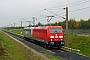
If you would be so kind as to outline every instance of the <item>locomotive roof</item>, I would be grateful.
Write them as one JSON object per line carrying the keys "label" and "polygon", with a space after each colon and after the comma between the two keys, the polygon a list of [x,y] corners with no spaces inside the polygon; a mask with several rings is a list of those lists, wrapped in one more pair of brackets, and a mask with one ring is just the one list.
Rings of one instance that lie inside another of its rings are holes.
{"label": "locomotive roof", "polygon": [[40,26],[36,27],[26,27],[23,29],[46,29],[50,27],[58,27],[62,28],[62,26]]}
{"label": "locomotive roof", "polygon": [[34,27],[24,27],[24,29],[32,29],[36,27]]}

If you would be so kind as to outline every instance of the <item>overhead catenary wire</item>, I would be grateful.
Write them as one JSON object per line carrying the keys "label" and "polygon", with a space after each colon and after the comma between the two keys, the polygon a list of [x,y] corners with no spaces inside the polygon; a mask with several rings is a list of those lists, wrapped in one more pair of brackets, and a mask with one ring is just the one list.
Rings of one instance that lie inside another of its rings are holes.
{"label": "overhead catenary wire", "polygon": [[[86,7],[84,8],[76,9],[68,12],[73,12],[86,9],[90,8],[90,7]],[[58,15],[59,17],[59,14],[58,14],[52,12],[48,10],[47,11],[49,12],[56,15],[57,16]],[[90,2],[90,0],[88,1],[82,3]],[[65,13],[60,13],[60,14],[64,14]],[[60,17],[62,17],[61,15]],[[78,5],[79,5],[79,4],[78,3]]]}
{"label": "overhead catenary wire", "polygon": [[[60,7],[61,10],[55,13],[50,11],[48,10],[50,9],[45,9],[38,12],[34,14],[30,15],[30,16],[32,20],[32,16],[36,16],[35,15],[40,13],[45,10],[57,16],[65,19],[63,16],[65,16],[65,12],[61,12],[63,11],[63,8],[61,7],[66,6],[67,6],[71,7],[83,4],[89,2],[90,2],[90,0],[82,0],[80,1],[79,1],[68,4],[60,6],[58,6],[59,9]],[[90,8],[90,7],[85,7],[87,8],[82,8],[70,11],[68,12],[72,12],[81,10],[85,9]],[[47,17],[42,17],[44,18],[36,18],[38,19],[42,19]],[[57,9],[58,8],[56,7],[53,8]],[[61,17],[60,14],[63,14]]]}
{"label": "overhead catenary wire", "polygon": [[42,12],[43,11],[45,10],[40,10],[40,11],[35,13],[27,17],[24,17],[24,19],[29,18],[30,17],[32,20],[32,17]]}
{"label": "overhead catenary wire", "polygon": [[69,7],[73,7],[79,5],[90,2],[90,0],[82,0],[80,1],[79,1],[67,4],[63,5],[50,8],[48,8],[46,9],[51,10],[62,9],[62,7],[66,7],[65,6]]}
{"label": "overhead catenary wire", "polygon": [[90,7],[84,7],[86,8],[82,8],[70,11],[68,12],[73,12],[86,9],[90,8]]}
{"label": "overhead catenary wire", "polygon": [[65,19],[65,18],[56,14],[52,12],[47,10],[48,9],[43,9],[51,13],[64,19]]}
{"label": "overhead catenary wire", "polygon": [[86,1],[88,0],[84,0],[79,3],[77,1],[76,3],[69,6],[67,5],[65,6],[72,7],[83,4],[90,2],[90,0]]}
{"label": "overhead catenary wire", "polygon": [[[80,0],[82,1],[78,1],[70,4],[67,4],[65,5],[69,5],[69,7],[73,7],[79,5],[89,2],[90,2],[90,0]],[[55,13],[56,15],[64,14],[66,12],[61,13],[59,13],[63,11],[63,10],[63,8],[59,8],[61,9],[62,9],[62,10],[59,11]],[[49,8],[48,10],[47,8],[48,12],[52,13],[54,12],[49,11]],[[63,6],[64,6],[64,5],[63,4]],[[56,8],[55,7],[55,9],[56,9]],[[59,14],[57,14],[57,13],[58,13]]]}
{"label": "overhead catenary wire", "polygon": [[75,5],[67,6],[69,7],[73,7],[79,5],[90,2],[90,0],[86,1],[86,0],[81,1],[83,2],[77,3]]}

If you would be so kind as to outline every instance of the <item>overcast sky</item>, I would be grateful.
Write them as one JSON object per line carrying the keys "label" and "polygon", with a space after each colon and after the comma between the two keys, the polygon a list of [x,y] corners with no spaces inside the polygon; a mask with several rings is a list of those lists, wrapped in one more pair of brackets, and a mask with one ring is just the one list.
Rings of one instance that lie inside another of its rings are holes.
{"label": "overcast sky", "polygon": [[[21,19],[23,22],[23,26],[27,25],[29,24],[25,21],[32,21],[32,17],[36,17],[37,19],[35,23],[38,24],[36,23],[40,22],[44,24],[48,23],[47,20],[47,18],[44,18],[47,16],[54,15],[54,16],[50,22],[63,21],[65,20],[60,17],[56,16],[55,15],[56,14],[60,16],[65,17],[64,14],[65,16],[65,10],[62,8],[65,8],[67,6],[69,9],[69,11],[73,11],[74,12],[69,12],[69,19],[71,18],[75,18],[77,21],[81,19],[82,19],[86,20],[90,18],[90,0],[0,0],[0,27],[7,26],[11,24],[15,25],[14,24],[15,22],[17,27],[18,25],[19,27]],[[78,10],[76,9],[80,10],[78,9],[82,9],[84,10],[76,11],[74,10]],[[43,10],[46,8],[48,11]],[[54,14],[50,13],[51,12],[55,13]],[[83,9],[83,8],[87,8],[88,9]],[[49,10],[50,12],[48,12]],[[69,5],[66,5],[67,4]]]}

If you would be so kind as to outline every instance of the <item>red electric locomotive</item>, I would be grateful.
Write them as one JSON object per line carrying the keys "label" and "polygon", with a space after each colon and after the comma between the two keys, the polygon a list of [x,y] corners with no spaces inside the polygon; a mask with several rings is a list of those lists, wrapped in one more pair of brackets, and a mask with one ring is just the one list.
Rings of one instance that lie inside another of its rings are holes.
{"label": "red electric locomotive", "polygon": [[56,47],[60,47],[64,45],[64,28],[63,30],[62,26],[47,26],[43,27],[36,27],[30,30],[30,31],[33,30],[32,34],[29,34],[33,36],[31,37],[36,41],[42,42],[45,46]]}

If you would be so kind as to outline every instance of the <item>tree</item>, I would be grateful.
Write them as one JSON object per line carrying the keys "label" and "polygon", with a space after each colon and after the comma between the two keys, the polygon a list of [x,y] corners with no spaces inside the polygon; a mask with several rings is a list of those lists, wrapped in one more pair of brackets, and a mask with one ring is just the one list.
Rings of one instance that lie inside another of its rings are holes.
{"label": "tree", "polygon": [[61,26],[61,22],[58,22],[58,25]]}
{"label": "tree", "polygon": [[78,29],[80,22],[76,22],[76,24],[74,26],[75,29]]}
{"label": "tree", "polygon": [[55,21],[54,26],[58,26],[58,23],[56,22]]}
{"label": "tree", "polygon": [[37,26],[43,26],[43,24],[39,22],[37,22],[39,23],[35,25]]}
{"label": "tree", "polygon": [[74,26],[76,23],[75,19],[71,19],[68,21],[68,25],[69,29],[74,29],[76,27]]}
{"label": "tree", "polygon": [[83,19],[80,20],[79,29],[89,29],[90,28],[89,23],[88,21],[84,21]]}
{"label": "tree", "polygon": [[61,24],[61,25],[65,30],[66,28],[66,21],[63,21]]}
{"label": "tree", "polygon": [[89,30],[90,28],[90,17],[88,20]]}

